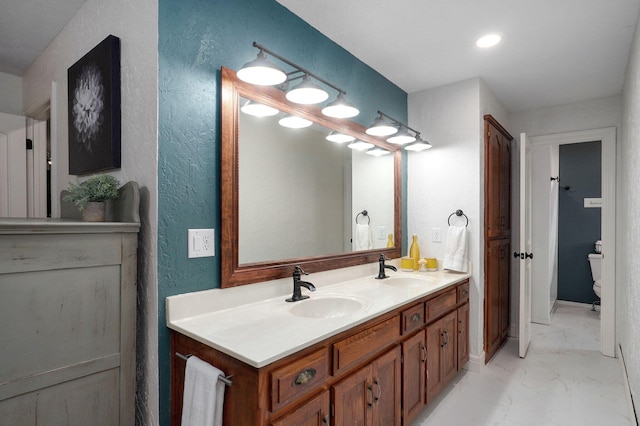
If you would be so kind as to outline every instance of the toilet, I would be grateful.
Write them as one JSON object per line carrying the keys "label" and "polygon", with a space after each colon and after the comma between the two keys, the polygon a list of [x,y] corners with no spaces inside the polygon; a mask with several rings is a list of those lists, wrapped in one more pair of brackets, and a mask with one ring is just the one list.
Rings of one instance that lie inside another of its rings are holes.
{"label": "toilet", "polygon": [[602,253],[589,253],[588,258],[590,264],[593,282],[594,282],[593,287],[594,292],[600,299],[601,295],[601,271]]}

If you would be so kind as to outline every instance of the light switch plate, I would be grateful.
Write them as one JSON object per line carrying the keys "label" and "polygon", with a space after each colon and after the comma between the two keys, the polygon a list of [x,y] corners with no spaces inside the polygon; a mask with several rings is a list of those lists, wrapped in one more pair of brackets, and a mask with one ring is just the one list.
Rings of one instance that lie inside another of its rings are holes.
{"label": "light switch plate", "polygon": [[433,227],[435,228],[432,228],[432,242],[442,243],[442,233],[441,228],[437,227]]}
{"label": "light switch plate", "polygon": [[379,240],[383,240],[387,239],[387,235],[386,226],[378,226],[378,230],[377,239]]}
{"label": "light switch plate", "polygon": [[215,234],[214,229],[188,229],[188,258],[209,257],[215,256]]}

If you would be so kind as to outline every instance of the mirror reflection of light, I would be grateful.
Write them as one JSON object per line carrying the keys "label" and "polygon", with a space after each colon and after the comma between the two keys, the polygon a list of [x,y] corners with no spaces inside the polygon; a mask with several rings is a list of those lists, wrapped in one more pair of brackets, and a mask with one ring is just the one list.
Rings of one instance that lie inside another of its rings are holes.
{"label": "mirror reflection of light", "polygon": [[356,140],[348,145],[348,148],[360,151],[368,150],[368,149],[373,147],[374,145],[370,143],[359,140]]}
{"label": "mirror reflection of light", "polygon": [[279,120],[279,124],[284,127],[296,129],[308,127],[312,125],[312,122],[303,118],[291,115],[289,115]]}
{"label": "mirror reflection of light", "polygon": [[390,154],[390,152],[382,148],[378,147],[374,147],[372,148],[367,150],[365,153],[372,156],[379,157],[385,155]]}
{"label": "mirror reflection of light", "polygon": [[259,103],[248,100],[241,108],[242,112],[253,116],[260,117],[264,117],[277,115],[279,112],[279,110],[275,108]]}
{"label": "mirror reflection of light", "polygon": [[331,131],[327,137],[326,135],[326,140],[337,143],[342,143],[351,142],[355,140],[355,137],[336,131]]}

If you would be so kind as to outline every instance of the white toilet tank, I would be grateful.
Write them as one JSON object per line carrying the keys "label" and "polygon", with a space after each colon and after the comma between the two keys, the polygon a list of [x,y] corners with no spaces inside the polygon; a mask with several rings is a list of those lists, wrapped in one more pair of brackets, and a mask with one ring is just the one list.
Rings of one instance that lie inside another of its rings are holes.
{"label": "white toilet tank", "polygon": [[592,253],[588,255],[588,259],[590,263],[591,270],[592,276],[594,282],[601,279],[601,270],[602,254]]}

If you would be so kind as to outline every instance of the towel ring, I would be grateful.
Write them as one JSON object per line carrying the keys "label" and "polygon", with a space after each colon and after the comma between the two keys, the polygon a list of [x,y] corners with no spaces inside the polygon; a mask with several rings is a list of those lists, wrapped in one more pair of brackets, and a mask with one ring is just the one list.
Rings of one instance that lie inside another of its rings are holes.
{"label": "towel ring", "polygon": [[466,220],[465,228],[466,227],[467,227],[469,223],[469,220],[462,210],[459,209],[457,210],[449,216],[448,221],[448,225],[451,226],[450,220],[453,215],[459,216],[457,217],[464,216]]}
{"label": "towel ring", "polygon": [[357,214],[355,221],[357,225],[358,223],[358,217],[361,215],[367,218],[368,221],[367,224],[370,224],[370,217],[368,214],[367,210],[363,210],[363,211]]}

